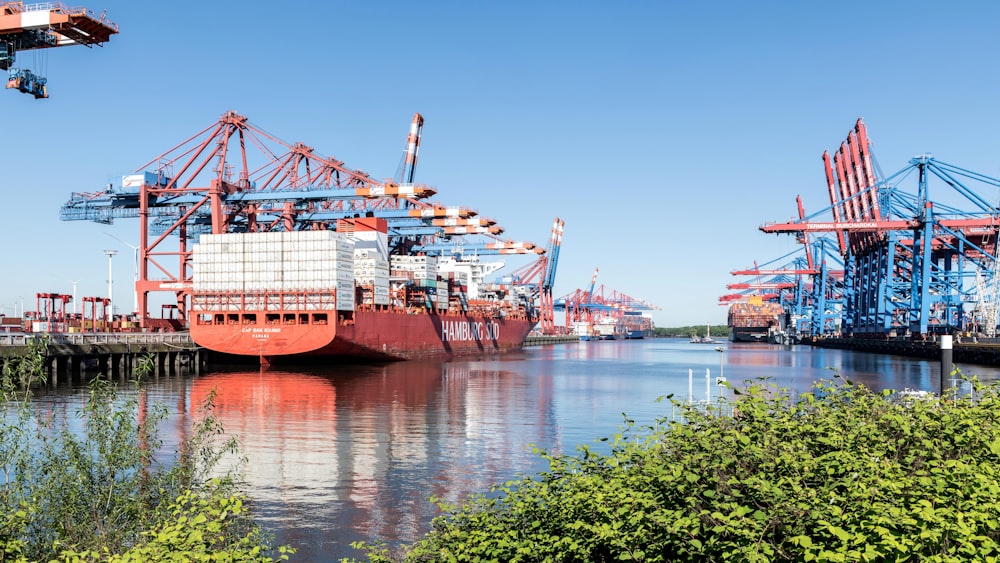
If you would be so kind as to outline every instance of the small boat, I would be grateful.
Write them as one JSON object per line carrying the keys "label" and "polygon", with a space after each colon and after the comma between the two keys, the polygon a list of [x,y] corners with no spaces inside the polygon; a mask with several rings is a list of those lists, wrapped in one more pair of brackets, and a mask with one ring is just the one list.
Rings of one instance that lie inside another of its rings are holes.
{"label": "small boat", "polygon": [[690,341],[690,343],[701,344],[714,344],[715,342],[710,335],[710,324],[706,324],[706,336],[702,337],[695,335]]}

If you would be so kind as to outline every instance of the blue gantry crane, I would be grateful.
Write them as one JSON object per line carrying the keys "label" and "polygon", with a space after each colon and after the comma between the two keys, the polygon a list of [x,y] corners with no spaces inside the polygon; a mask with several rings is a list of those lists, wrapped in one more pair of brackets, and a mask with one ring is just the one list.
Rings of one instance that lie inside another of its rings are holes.
{"label": "blue gantry crane", "polygon": [[[1000,180],[937,160],[929,153],[915,157],[902,169],[892,175],[882,175],[873,156],[864,123],[860,119],[833,157],[823,153],[830,206],[812,215],[787,223],[764,224],[760,229],[767,233],[793,233],[801,237],[813,233],[830,233],[837,238],[837,247],[845,265],[844,284],[844,333],[858,337],[879,338],[908,335],[919,338],[934,334],[974,330],[995,333],[997,325],[996,296],[981,293],[985,288],[996,287],[997,263],[997,238],[1000,231],[1000,211],[994,203]],[[932,199],[932,191],[939,189],[936,199]]]}
{"label": "blue gantry crane", "polygon": [[752,297],[781,304],[786,312],[787,322],[779,336],[792,342],[803,336],[817,336],[840,334],[842,323],[844,286],[843,282],[844,270],[842,261],[836,251],[836,242],[828,237],[821,236],[782,256],[759,265],[755,262],[754,267],[731,271],[732,276],[745,276],[741,281],[727,285],[727,289],[739,291],[720,297],[719,302],[723,305],[749,301]]}

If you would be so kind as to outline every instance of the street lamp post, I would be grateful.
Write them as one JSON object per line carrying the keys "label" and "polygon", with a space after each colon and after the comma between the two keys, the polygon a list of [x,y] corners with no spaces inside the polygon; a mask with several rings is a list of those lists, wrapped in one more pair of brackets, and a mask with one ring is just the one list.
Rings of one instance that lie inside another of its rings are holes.
{"label": "street lamp post", "polygon": [[115,239],[124,244],[133,250],[134,257],[133,266],[133,289],[134,305],[133,312],[137,313],[139,308],[138,299],[137,283],[139,280],[139,246],[133,245],[116,236],[106,232],[105,234]]}
{"label": "street lamp post", "polygon": [[719,376],[716,381],[716,384],[720,387],[719,391],[720,409],[725,401],[725,390],[724,385],[726,382],[723,371],[724,350],[721,346],[714,349],[719,352],[720,362],[720,367]]}
{"label": "street lamp post", "polygon": [[103,252],[108,256],[108,301],[109,299],[108,308],[111,312],[111,319],[113,319],[114,312],[113,307],[113,265],[112,260],[113,256],[117,254],[117,250],[108,249]]}
{"label": "street lamp post", "polygon": [[723,370],[724,349],[721,347],[716,347],[715,350],[720,353],[720,364],[719,381],[725,381]]}

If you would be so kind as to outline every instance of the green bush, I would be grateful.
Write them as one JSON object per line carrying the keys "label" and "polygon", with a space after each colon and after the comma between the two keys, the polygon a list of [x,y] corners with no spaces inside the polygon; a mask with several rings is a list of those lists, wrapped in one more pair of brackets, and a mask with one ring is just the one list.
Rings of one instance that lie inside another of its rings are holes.
{"label": "green bush", "polygon": [[796,561],[996,561],[1000,551],[1000,407],[997,389],[973,382],[975,399],[894,401],[889,392],[876,393],[842,380],[818,382],[811,391],[793,399],[787,392],[752,381],[726,409],[701,410],[675,402],[687,420],[678,423],[662,419],[649,427],[637,427],[628,420],[623,432],[610,440],[610,453],[604,455],[583,446],[572,456],[545,454],[551,468],[540,475],[514,480],[458,506],[445,506],[428,534],[396,557],[383,545],[356,544],[373,561],[581,561],[722,561],[745,562]]}
{"label": "green bush", "polygon": [[[61,412],[33,399],[32,389],[42,382],[45,339],[35,339],[26,355],[6,364],[0,382],[0,540],[0,563],[11,561],[269,561],[286,559],[291,550],[283,547],[274,552],[247,510],[247,499],[237,490],[236,475],[226,470],[221,478],[213,478],[222,455],[238,451],[237,441],[223,438],[222,429],[211,414],[213,395],[201,406],[203,417],[174,455],[164,452],[156,430],[168,411],[161,405],[146,405],[140,381],[136,381],[137,392],[125,395],[105,379],[92,380],[84,403],[76,412]],[[152,366],[149,357],[135,372],[140,376]]]}

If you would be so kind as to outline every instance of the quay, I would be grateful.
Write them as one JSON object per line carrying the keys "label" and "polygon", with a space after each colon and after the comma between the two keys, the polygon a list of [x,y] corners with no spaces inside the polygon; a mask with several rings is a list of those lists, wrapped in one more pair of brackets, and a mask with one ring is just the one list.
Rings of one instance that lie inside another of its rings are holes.
{"label": "quay", "polygon": [[530,346],[547,345],[570,342],[579,342],[579,335],[528,335],[524,341],[524,346]]}
{"label": "quay", "polygon": [[[197,375],[207,370],[211,363],[237,364],[247,359],[212,352],[196,345],[185,331],[160,333],[91,333],[45,334],[15,333],[0,334],[0,368],[6,368],[12,360],[29,352],[31,342],[44,338],[45,347],[44,367],[47,381],[54,386],[63,381],[80,382],[85,374],[92,376],[102,375],[109,378],[121,378],[130,373],[145,356],[151,357],[153,362],[153,377],[174,375],[183,372]],[[538,335],[525,338],[524,346],[535,346],[580,341],[577,335],[560,335],[546,336]]]}
{"label": "quay", "polygon": [[[819,347],[845,349],[856,351],[912,357],[935,360],[941,358],[941,350],[937,339],[924,341],[904,338],[886,339],[845,338],[815,337],[813,338],[803,338],[799,343]],[[953,343],[953,362],[958,363],[992,366],[1000,366],[1000,339],[995,338],[987,339],[962,338]]]}
{"label": "quay", "polygon": [[70,381],[80,381],[85,372],[108,377],[123,377],[131,372],[141,360],[148,356],[154,361],[151,376],[171,375],[179,373],[183,369],[196,374],[204,370],[208,360],[208,353],[194,344],[187,333],[90,333],[44,334],[13,333],[0,335],[0,367],[6,369],[13,358],[24,356],[30,351],[30,345],[37,339],[43,339],[45,346],[44,366],[47,380],[53,386],[66,379]]}

